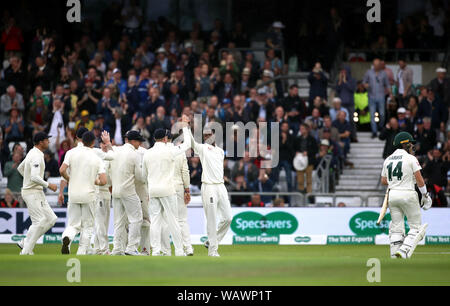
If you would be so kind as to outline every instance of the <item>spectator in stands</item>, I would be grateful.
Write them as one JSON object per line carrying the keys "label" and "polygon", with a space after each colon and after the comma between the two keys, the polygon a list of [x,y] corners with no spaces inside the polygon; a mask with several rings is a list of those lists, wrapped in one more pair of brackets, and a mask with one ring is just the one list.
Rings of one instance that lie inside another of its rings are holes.
{"label": "spectator in stands", "polygon": [[411,122],[411,123],[415,124],[417,122],[418,116],[417,117],[418,111],[419,101],[420,101],[417,96],[411,96],[408,103],[407,110],[409,113],[409,118]]}
{"label": "spectator in stands", "polygon": [[65,156],[66,153],[71,149],[70,142],[70,141],[66,139],[67,140],[62,141],[59,148],[58,149],[57,153],[58,155],[58,165],[61,166],[64,160]]}
{"label": "spectator in stands", "polygon": [[338,113],[342,111],[345,112],[346,116],[346,120],[349,121],[351,117],[349,112],[346,108],[342,107],[342,101],[340,98],[336,97],[333,100],[333,108],[331,108],[329,112],[331,120],[333,121],[337,120],[338,114]]}
{"label": "spectator in stands", "polygon": [[5,191],[4,197],[0,202],[0,207],[3,208],[19,208],[19,201],[17,201],[14,197],[14,195],[11,190],[7,188]]}
{"label": "spectator in stands", "polygon": [[216,75],[209,75],[209,67],[207,64],[203,64],[199,70],[199,74],[195,76],[195,91],[197,95],[198,98],[207,98],[211,96],[212,96],[212,91],[214,88],[214,84],[212,80],[212,79]]}
{"label": "spectator in stands", "polygon": [[431,127],[431,120],[428,116],[422,119],[420,117],[417,121],[417,130],[414,135],[414,139],[416,140],[416,155],[420,158],[426,156],[428,152],[434,148],[437,143],[436,140],[436,133]]}
{"label": "spectator in stands", "polygon": [[425,161],[423,169],[424,177],[428,190],[431,192],[433,200],[433,206],[438,207],[447,207],[448,205],[447,200],[445,194],[445,190],[447,186],[447,180],[446,176],[450,165],[448,159],[446,162],[441,158],[442,154],[440,150],[435,148],[427,153],[427,158]]}
{"label": "spectator in stands", "polygon": [[190,178],[191,188],[192,190],[192,186],[195,186],[199,191],[201,187],[201,183],[202,169],[200,162],[200,161],[198,157],[193,157],[189,159],[188,163],[190,174]]}
{"label": "spectator in stands", "polygon": [[309,100],[310,104],[312,104],[314,99],[318,96],[326,100],[328,96],[327,93],[328,79],[324,73],[320,62],[317,62],[308,77],[308,81],[310,84],[310,89]]}
{"label": "spectator in stands", "polygon": [[428,88],[428,93],[427,98],[421,101],[419,105],[418,113],[418,117],[422,118],[426,117],[430,117],[431,119],[432,128],[436,130],[441,130],[445,129],[445,123],[448,119],[448,111],[446,107],[436,98],[435,93],[432,88]]}
{"label": "spectator in stands", "polygon": [[333,142],[337,143],[339,140],[339,132],[337,128],[333,126],[333,123],[330,116],[325,116],[323,120],[324,122],[323,126],[318,132],[318,139],[324,139],[324,133],[326,132],[330,133],[330,138]]}
{"label": "spectator in stands", "polygon": [[[386,104],[385,97],[387,92],[392,97],[389,80],[386,74],[382,69],[381,61],[378,59],[373,60],[373,68],[367,71],[364,76],[363,80],[364,86],[368,89],[369,101],[369,107],[371,116],[371,120],[372,138],[376,138],[378,133],[379,127],[385,124],[385,112]],[[375,114],[377,111],[379,114],[380,121],[378,124],[375,120]]]}
{"label": "spectator in stands", "polygon": [[310,131],[311,135],[317,139],[318,137],[318,133],[319,129],[323,128],[323,119],[320,115],[320,113],[319,109],[315,108],[312,110],[312,114],[305,119],[305,123],[307,123],[310,127]]}
{"label": "spectator in stands", "polygon": [[[247,188],[247,183],[243,175],[239,175],[237,176],[236,176],[234,185],[231,191],[234,192],[248,192],[250,191],[248,187]],[[249,200],[249,196],[235,196],[235,195],[231,197],[231,202],[233,205],[240,206],[247,204]]]}
{"label": "spectator in stands", "polygon": [[150,133],[147,128],[145,124],[145,120],[144,117],[141,116],[136,119],[136,123],[132,128],[132,130],[138,131],[146,140],[143,144],[144,147],[149,148],[149,145]]}
{"label": "spectator in stands", "polygon": [[284,37],[282,31],[285,27],[282,22],[278,21],[276,21],[272,24],[271,28],[267,34],[266,43],[266,47],[274,49],[281,48],[285,47],[284,46]]}
{"label": "spectator in stands", "polygon": [[339,144],[343,153],[345,161],[344,160],[344,165],[347,166],[354,167],[353,163],[352,163],[347,160],[347,156],[350,150],[350,146],[351,140],[350,138],[351,134],[351,130],[352,128],[350,124],[346,119],[346,114],[344,111],[340,111],[336,120],[334,121],[333,122],[333,126],[336,127],[339,133]]}
{"label": "spectator in stands", "polygon": [[15,18],[11,17],[8,20],[2,33],[0,43],[4,45],[5,58],[17,54],[22,51],[22,44],[24,43],[24,39],[22,33],[22,31],[16,24]]}
{"label": "spectator in stands", "polygon": [[97,109],[96,114],[103,115],[106,121],[107,121],[111,120],[112,116],[113,116],[112,111],[114,108],[119,106],[119,104],[117,100],[113,99],[111,95],[111,91],[108,87],[103,90],[103,95],[99,102],[97,104]]}
{"label": "spectator in stands", "polygon": [[[273,192],[274,183],[269,176],[268,173],[271,169],[260,169],[259,171],[259,175],[256,181],[251,185],[253,185],[252,190],[256,192],[262,193],[263,192]],[[261,196],[261,201],[268,205],[271,201],[272,197],[270,196]]]}
{"label": "spectator in stands", "polygon": [[444,68],[439,68],[437,70],[436,69],[437,77],[430,82],[429,87],[435,93],[437,97],[446,107],[450,107],[450,79],[446,76],[447,70]]}
{"label": "spectator in stands", "polygon": [[49,150],[44,151],[45,171],[44,177],[46,180],[50,177],[60,177],[59,168],[59,167],[58,163],[54,157],[54,153]]}
{"label": "spectator in stands", "polygon": [[42,132],[47,129],[48,126],[49,112],[48,108],[44,105],[44,102],[42,98],[37,98],[36,103],[35,105],[30,108],[28,115],[27,121],[32,125],[33,129],[33,134],[35,134],[39,132]]}
{"label": "spectator in stands", "polygon": [[248,151],[244,152],[244,157],[234,164],[234,165],[231,171],[231,177],[234,181],[238,176],[243,176],[248,185],[250,186],[255,183],[256,180],[258,176],[258,169],[252,161],[252,160]]}
{"label": "spectator in stands", "polygon": [[251,202],[250,200],[247,204],[248,207],[265,207],[266,205],[267,204],[263,202],[261,198],[261,195],[257,194],[253,194],[251,198]]}
{"label": "spectator in stands", "polygon": [[407,112],[405,108],[401,107],[397,110],[397,116],[399,129],[402,131],[405,131],[411,134],[413,134],[414,130],[414,126],[410,119],[406,117]]}
{"label": "spectator in stands", "polygon": [[298,190],[301,192],[305,192],[305,174],[306,176],[306,192],[311,194],[312,190],[312,172],[314,168],[315,162],[315,157],[318,151],[318,147],[317,142],[310,134],[308,125],[302,124],[300,127],[300,135],[296,139],[295,148],[296,154],[301,154],[308,157],[308,165],[306,169],[302,171],[297,171],[297,176]]}
{"label": "spectator in stands", "polygon": [[383,153],[383,159],[385,159],[389,156],[397,149],[393,144],[394,139],[395,137],[401,130],[399,127],[399,123],[395,117],[392,117],[386,125],[382,130],[379,136],[379,139],[385,141],[385,145]]}
{"label": "spectator in stands", "polygon": [[[40,86],[42,87],[43,91],[51,91],[51,83],[53,79],[54,75],[53,71],[50,65],[48,65],[46,57],[38,56],[35,60],[35,65],[30,71],[31,83],[33,87]],[[54,44],[53,42],[49,48],[55,48]]]}
{"label": "spectator in stands", "polygon": [[159,107],[158,107],[156,111],[156,115],[152,116],[151,118],[149,117],[148,116],[146,120],[148,121],[147,126],[148,124],[148,129],[151,135],[158,129],[170,129],[170,121],[166,114],[165,108],[161,106]]}
{"label": "spectator in stands", "polygon": [[20,194],[23,182],[23,178],[22,176],[17,169],[23,159],[23,154],[18,151],[12,154],[12,161],[7,162],[5,165],[4,171],[4,175],[8,180],[7,184],[7,188],[11,190],[14,193]]}
{"label": "spectator in stands", "polygon": [[112,111],[113,118],[110,118],[107,124],[110,128],[112,137],[115,145],[119,146],[124,144],[124,135],[130,130],[131,126],[131,119],[127,113],[120,107],[115,107]]}
{"label": "spectator in stands", "polygon": [[292,163],[295,153],[295,137],[290,133],[289,126],[289,122],[283,121],[280,126],[279,154],[279,161],[278,166],[274,169],[273,174],[274,181],[277,182],[279,181],[279,175],[282,168],[285,172],[286,176],[287,186],[288,192],[291,192],[294,188],[292,180]]}
{"label": "spectator in stands", "polygon": [[8,142],[15,141],[24,141],[24,137],[25,123],[23,118],[21,114],[17,108],[11,108],[9,117],[6,121],[4,127],[5,136],[4,139],[6,145],[10,143]]}
{"label": "spectator in stands", "polygon": [[362,130],[370,130],[370,125],[371,119],[369,109],[369,100],[367,91],[362,82],[358,82],[357,89],[354,96],[355,106],[355,110],[358,115],[358,121],[359,129]]}
{"label": "spectator in stands", "polygon": [[12,108],[16,108],[17,109],[21,112],[25,112],[25,106],[24,102],[23,97],[21,94],[16,92],[16,88],[12,85],[8,86],[7,91],[4,95],[1,96],[0,101],[0,125],[4,125],[8,117],[9,113]]}
{"label": "spectator in stands", "polygon": [[276,208],[282,208],[286,206],[284,198],[278,198],[274,199],[273,203],[273,207]]}
{"label": "spectator in stands", "polygon": [[16,56],[12,56],[9,60],[10,65],[9,66],[5,71],[4,69],[4,80],[9,84],[15,87],[17,92],[22,93],[23,95],[25,88],[26,82],[23,81],[26,77],[24,70],[22,68],[22,61],[20,57]]}
{"label": "spectator in stands", "polygon": [[76,122],[75,129],[75,130],[79,130],[77,129],[82,126],[86,128],[91,132],[94,126],[94,122],[90,119],[89,113],[87,110],[83,110],[80,115],[81,117],[81,119],[80,120]]}
{"label": "spectator in stands", "polygon": [[351,117],[355,111],[355,107],[354,96],[356,90],[357,84],[356,80],[352,77],[351,72],[351,67],[346,65],[340,70],[338,83],[336,88],[336,92],[341,101],[343,107],[347,110]]}
{"label": "spectator in stands", "polygon": [[413,89],[413,82],[414,74],[412,69],[407,66],[406,60],[402,58],[398,60],[399,67],[396,79],[396,84],[398,88],[398,93],[396,98],[398,103],[400,107],[406,107],[409,96],[414,94]]}

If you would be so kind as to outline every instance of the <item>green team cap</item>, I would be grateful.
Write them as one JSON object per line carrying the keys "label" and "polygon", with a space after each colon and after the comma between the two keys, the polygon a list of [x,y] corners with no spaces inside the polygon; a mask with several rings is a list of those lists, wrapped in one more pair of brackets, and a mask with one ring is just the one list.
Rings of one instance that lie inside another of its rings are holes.
{"label": "green team cap", "polygon": [[398,147],[403,144],[411,143],[415,143],[415,141],[410,133],[406,132],[402,132],[398,134],[397,134],[394,140],[393,145],[397,147]]}

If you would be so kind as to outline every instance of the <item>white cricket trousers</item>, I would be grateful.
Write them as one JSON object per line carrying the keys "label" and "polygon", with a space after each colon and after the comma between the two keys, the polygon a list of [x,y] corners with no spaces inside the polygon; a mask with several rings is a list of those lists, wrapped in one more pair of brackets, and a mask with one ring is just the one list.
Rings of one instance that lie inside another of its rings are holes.
{"label": "white cricket trousers", "polygon": [[162,228],[163,222],[166,222],[174,244],[176,256],[181,256],[184,254],[181,236],[181,232],[177,218],[177,209],[176,196],[175,194],[171,196],[155,198],[156,197],[151,197],[149,206],[150,210],[151,221],[150,238],[152,250],[152,255],[159,255],[161,252],[161,248]]}
{"label": "white cricket trousers", "polygon": [[28,210],[32,223],[32,224],[28,230],[26,237],[24,240],[24,246],[21,254],[28,255],[32,254],[33,250],[38,239],[54,226],[57,219],[57,217],[49,205],[44,195],[43,191],[22,191],[22,197],[27,206]]}
{"label": "white cricket trousers", "polygon": [[[180,227],[183,247],[186,252],[193,252],[191,241],[189,224],[188,223],[188,213],[187,206],[184,201],[184,188],[182,185],[176,188],[177,212],[177,219]],[[167,224],[163,222],[162,231],[162,251],[166,253],[170,254],[170,239],[169,235],[170,235]]]}
{"label": "white cricket trousers", "polygon": [[67,211],[68,217],[68,225],[64,232],[63,231],[62,237],[69,237],[71,244],[78,233],[82,233],[80,235],[79,247],[77,251],[77,255],[86,255],[89,248],[92,237],[94,233],[94,220],[95,202],[90,203],[69,203]]}
{"label": "white cricket trousers", "polygon": [[141,238],[140,242],[141,252],[150,252],[150,225],[151,227],[150,218],[149,206],[148,197],[145,197],[143,200],[140,196],[141,207],[143,216],[143,220],[141,228]]}
{"label": "white cricket trousers", "polygon": [[[232,213],[227,191],[224,184],[207,184],[203,183],[201,189],[202,200],[207,223],[207,232],[209,244],[208,253],[210,255],[217,253],[219,244],[223,239],[230,227],[232,220]],[[218,214],[221,217],[217,227]]]}
{"label": "white cricket trousers", "polygon": [[109,249],[109,241],[108,232],[110,217],[111,196],[109,195],[100,193],[97,197],[94,214],[95,220],[95,229],[94,248],[96,254],[105,254]]}
{"label": "white cricket trousers", "polygon": [[[417,192],[405,190],[390,190],[388,201],[392,220],[390,224],[390,228],[391,256],[394,256],[403,244],[410,246],[412,246],[421,226],[421,210]],[[405,239],[405,234],[404,217],[406,216],[410,230]]]}
{"label": "white cricket trousers", "polygon": [[[113,242],[114,246],[113,250],[113,254],[130,253],[137,252],[141,237],[141,228],[143,220],[143,216],[141,204],[139,197],[135,194],[130,196],[118,198],[113,198],[112,202],[114,211],[114,238]],[[126,235],[126,226],[129,221],[128,242],[124,251],[123,248],[125,244],[123,240]]]}

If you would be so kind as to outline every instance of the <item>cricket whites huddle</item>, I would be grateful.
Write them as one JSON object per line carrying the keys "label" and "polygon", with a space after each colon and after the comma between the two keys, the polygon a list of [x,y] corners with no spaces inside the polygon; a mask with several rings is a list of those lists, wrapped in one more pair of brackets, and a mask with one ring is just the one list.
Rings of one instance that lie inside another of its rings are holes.
{"label": "cricket whites huddle", "polygon": [[[81,127],[77,132],[78,146],[68,152],[60,169],[62,178],[59,197],[63,197],[63,189],[68,185],[68,224],[62,236],[61,254],[70,254],[71,245],[76,235],[81,234],[77,255],[88,255],[171,256],[171,236],[176,256],[192,256],[194,252],[190,239],[190,232],[187,220],[187,205],[190,201],[190,178],[186,152],[191,148],[199,157],[203,168],[201,194],[207,225],[208,240],[204,243],[210,257],[219,257],[218,246],[228,231],[232,218],[231,207],[224,183],[224,151],[215,144],[213,132],[207,127],[204,131],[205,144],[196,143],[189,128],[190,118],[183,115],[182,122],[183,143],[174,146],[170,131],[161,129],[154,132],[155,144],[149,151],[140,146],[146,140],[136,131],[129,131],[125,136],[126,143],[120,147],[112,146],[108,132],[102,132],[100,149],[93,148],[96,139],[93,133]],[[428,224],[422,224],[421,209],[427,210],[433,205],[420,171],[421,167],[414,154],[414,138],[408,133],[402,132],[395,137],[394,146],[398,149],[384,161],[380,182],[388,187],[378,223],[382,220],[389,206],[392,220],[389,230],[390,254],[391,258],[410,258],[419,242],[424,239]],[[45,164],[43,151],[47,149],[49,143],[47,134],[39,133],[34,136],[35,147],[30,151],[18,169],[24,179],[22,195],[27,205],[32,224],[26,236],[18,245],[22,250],[20,255],[32,255],[36,241],[55,224],[57,218],[45,198],[43,187],[56,192],[57,186],[43,180]],[[113,250],[109,249],[108,230],[111,205],[114,211],[114,229]],[[405,233],[404,219],[406,215],[410,229]],[[416,184],[421,194],[420,201],[416,190]]]}
{"label": "cricket whites huddle", "polygon": [[[94,148],[95,135],[83,127],[77,131],[77,147],[67,152],[60,169],[62,180],[60,186],[60,195],[62,199],[64,187],[68,187],[68,224],[62,235],[61,254],[71,254],[71,245],[76,235],[80,234],[79,245],[76,255],[88,255],[171,256],[171,236],[176,256],[193,256],[194,252],[190,239],[190,232],[187,220],[187,205],[190,201],[190,178],[186,155],[187,150],[192,149],[199,157],[203,166],[201,195],[207,222],[208,239],[205,243],[209,256],[219,257],[218,246],[230,227],[232,215],[227,191],[224,185],[223,172],[224,151],[215,144],[212,130],[204,130],[204,139],[209,143],[201,144],[196,142],[189,128],[190,118],[184,115],[182,119],[183,143],[177,146],[173,144],[170,131],[161,129],[154,131],[155,144],[149,151],[140,146],[145,141],[138,131],[128,131],[125,136],[126,143],[121,147],[112,146],[109,134],[103,131],[101,138],[100,149]],[[34,147],[28,154],[18,169],[24,179],[22,194],[32,222],[26,236],[18,245],[22,250],[20,255],[33,255],[34,246],[39,238],[55,225],[57,218],[45,198],[43,189],[48,188],[56,193],[58,187],[43,180],[45,167],[43,151],[47,150],[49,143],[49,136],[44,133],[39,133],[34,136]],[[113,250],[109,249],[108,229],[111,203],[114,211],[114,229]]]}

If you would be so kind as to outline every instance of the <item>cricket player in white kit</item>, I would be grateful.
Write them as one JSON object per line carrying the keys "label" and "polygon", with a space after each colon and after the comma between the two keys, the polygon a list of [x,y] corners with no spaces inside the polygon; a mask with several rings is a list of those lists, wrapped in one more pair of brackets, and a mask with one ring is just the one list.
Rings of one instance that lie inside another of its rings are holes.
{"label": "cricket player in white kit", "polygon": [[96,203],[94,213],[95,228],[94,247],[94,253],[98,255],[110,255],[108,231],[110,216],[111,198],[111,194],[110,190],[111,186],[110,167],[110,163],[114,158],[114,153],[112,150],[109,133],[105,131],[102,134],[100,145],[100,149],[95,148],[94,151],[102,160],[104,165],[105,171],[107,178],[107,183],[103,186],[97,186],[96,195]]}
{"label": "cricket player in white kit", "polygon": [[[410,258],[412,255],[417,245],[425,236],[427,224],[422,225],[421,214],[421,206],[424,210],[428,210],[432,206],[432,201],[428,193],[422,176],[420,170],[422,169],[416,157],[412,155],[414,150],[414,139],[409,133],[401,132],[394,138],[394,146],[398,148],[394,153],[385,160],[382,172],[382,184],[388,186],[388,201],[392,220],[389,231],[391,258]],[[405,238],[405,233],[404,218],[406,215],[410,230]],[[414,188],[416,183],[422,195],[421,203],[419,203],[418,195]]]}
{"label": "cricket player in white kit", "polygon": [[[176,156],[185,154],[191,145],[191,140],[188,136],[189,131],[187,127],[183,127],[184,141],[180,146],[171,146],[167,145],[168,139],[166,131],[161,129],[155,131],[154,137],[156,142],[153,148],[149,149],[144,155],[143,168],[143,174],[147,177],[149,190],[150,202],[151,226],[150,232],[152,252],[152,256],[161,256],[161,229],[163,220],[167,223],[175,248],[175,256],[185,256],[182,243],[181,232],[177,218],[177,206],[176,193],[173,180],[175,167],[174,163]],[[190,119],[183,115],[182,121],[187,125]]]}
{"label": "cricket player in white kit", "polygon": [[[141,228],[143,220],[142,206],[135,187],[137,181],[144,181],[142,174],[142,167],[139,155],[137,151],[144,139],[137,131],[129,131],[125,137],[128,142],[121,147],[114,147],[114,160],[110,163],[112,187],[112,198],[114,213],[114,247],[111,255],[124,255],[137,256],[141,255],[138,251],[139,244],[141,239]],[[126,226],[129,221],[128,239],[125,250],[124,236],[126,238]]]}
{"label": "cricket player in white kit", "polygon": [[[208,247],[208,256],[219,257],[218,246],[228,231],[232,221],[232,213],[227,191],[224,184],[224,151],[215,144],[214,136],[211,129],[205,128],[204,133],[205,142],[211,143],[200,144],[194,141],[192,133],[190,133],[194,153],[199,155],[202,166],[202,188],[201,186],[202,201],[207,222],[207,229],[208,241],[205,242],[205,247]],[[221,219],[217,227],[217,218],[219,212]]]}
{"label": "cricket player in white kit", "polygon": [[21,255],[33,255],[33,249],[38,239],[54,226],[57,218],[53,211],[46,200],[44,195],[43,188],[49,188],[56,193],[57,185],[47,183],[43,178],[45,170],[44,151],[48,149],[49,143],[48,136],[44,133],[37,133],[34,137],[34,148],[30,150],[26,157],[17,169],[23,177],[23,185],[21,193],[24,200],[27,206],[32,223],[28,231],[25,239],[17,245],[22,248]]}
{"label": "cricket player in white kit", "polygon": [[[82,138],[84,133],[88,132],[89,131],[85,127],[81,127],[77,130],[76,135],[76,147],[66,152],[65,157],[63,158],[68,159],[70,155],[71,154],[76,150],[82,147],[83,147]],[[67,185],[67,181],[62,177],[60,183],[60,190],[58,198],[58,202],[61,206],[64,202],[64,190]]]}
{"label": "cricket player in white kit", "polygon": [[[147,180],[141,181],[136,180],[136,192],[140,200],[142,211],[143,216],[143,220],[141,228],[141,242],[140,240],[141,254],[144,255],[150,255],[150,226],[149,199],[148,188],[147,184]],[[138,152],[141,164],[142,166],[143,161],[143,157],[147,150],[141,146],[140,146],[137,151]]]}
{"label": "cricket player in white kit", "polygon": [[[95,137],[92,132],[85,132],[82,139],[84,145],[70,154],[69,158],[65,159],[60,169],[60,173],[69,184],[68,219],[68,226],[62,234],[62,245],[61,254],[70,254],[70,245],[77,234],[81,232],[80,241],[77,255],[86,255],[90,246],[91,239],[94,233],[94,219],[96,199],[96,185],[103,186],[107,183],[107,179],[103,161],[96,154],[93,149]],[[70,169],[70,176],[69,176],[66,169]]]}
{"label": "cricket player in white kit", "polygon": [[[188,222],[188,213],[187,206],[190,201],[190,174],[186,154],[182,154],[177,156],[176,157],[174,163],[175,167],[174,172],[174,180],[177,202],[177,217],[181,232],[183,247],[187,256],[194,256],[194,251],[191,242],[189,225]],[[168,228],[164,223],[162,233],[162,252],[170,254],[170,240]],[[173,146],[175,145],[171,142],[172,138],[170,131],[167,131],[169,143],[166,145]]]}

